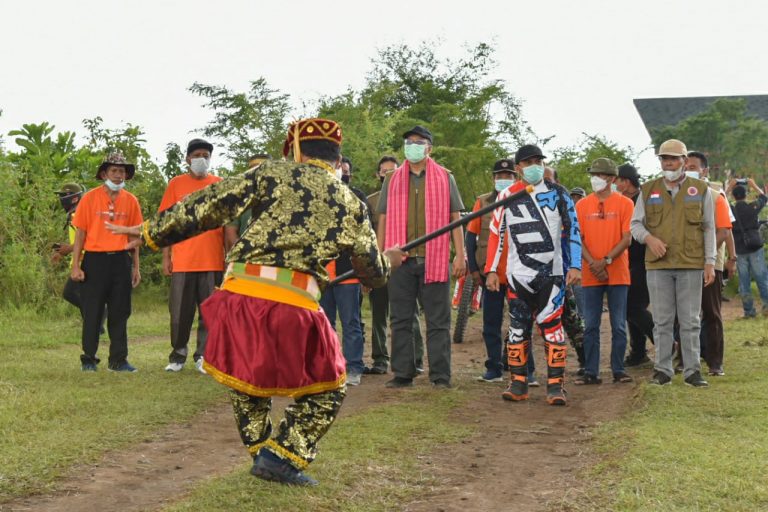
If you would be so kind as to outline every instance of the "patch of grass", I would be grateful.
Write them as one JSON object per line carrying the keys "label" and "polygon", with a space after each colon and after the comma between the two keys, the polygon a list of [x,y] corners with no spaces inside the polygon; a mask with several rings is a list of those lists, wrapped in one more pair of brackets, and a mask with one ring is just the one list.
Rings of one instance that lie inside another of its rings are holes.
{"label": "patch of grass", "polygon": [[251,476],[248,471],[251,464],[244,464],[228,474],[197,486],[190,497],[165,509],[166,512],[225,510],[311,510],[316,512],[335,511],[364,511],[397,510],[402,502],[434,482],[433,476],[422,470],[418,457],[436,449],[442,444],[456,442],[470,434],[469,428],[451,422],[448,414],[466,398],[464,391],[417,390],[406,394],[402,403],[371,408],[338,421],[321,442],[319,459],[309,467],[308,473],[320,480],[321,486],[310,489],[289,487],[262,481]]}
{"label": "patch of grass", "polygon": [[[0,315],[0,328],[2,332],[3,370],[0,374],[0,500],[50,490],[56,479],[74,464],[96,461],[107,451],[141,441],[164,425],[184,421],[211,404],[225,399],[224,388],[210,379],[190,370],[168,376],[163,370],[169,350],[167,309],[156,296],[139,295],[129,325],[129,359],[140,371],[135,374],[119,374],[106,371],[107,345],[103,344],[99,351],[102,363],[97,373],[80,372],[79,353],[80,318],[75,310],[53,313],[50,317],[28,310],[3,311]],[[137,331],[156,336],[136,344]]]}
{"label": "patch of grass", "polygon": [[683,385],[681,376],[676,376],[671,386],[653,387],[646,384],[640,388],[636,411],[617,421],[605,425],[596,432],[595,445],[602,456],[602,462],[592,470],[588,494],[572,508],[588,510],[708,510],[751,511],[768,509],[768,380],[764,365],[768,357],[768,319],[730,321],[726,326],[726,378],[709,377],[710,389],[696,389]]}

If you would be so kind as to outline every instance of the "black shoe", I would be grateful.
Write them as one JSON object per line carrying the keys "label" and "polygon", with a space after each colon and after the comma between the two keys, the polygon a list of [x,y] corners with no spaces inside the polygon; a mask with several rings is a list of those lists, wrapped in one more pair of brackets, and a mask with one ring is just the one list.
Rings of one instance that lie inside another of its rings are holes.
{"label": "black shoe", "polygon": [[646,363],[650,362],[650,360],[646,354],[640,355],[631,354],[626,357],[624,364],[627,367],[632,367],[639,366]]}
{"label": "black shoe", "polygon": [[370,375],[383,375],[387,373],[387,369],[386,368],[378,367],[379,366],[367,367],[368,366],[364,367],[363,374]]}
{"label": "black shoe", "polygon": [[695,387],[708,387],[709,385],[707,381],[703,379],[699,371],[696,371],[684,379],[685,384]]}
{"label": "black shoe", "polygon": [[385,387],[390,388],[402,388],[413,387],[413,379],[399,377],[395,377],[385,383]]}
{"label": "black shoe", "polygon": [[317,486],[318,482],[300,471],[287,462],[281,459],[267,450],[262,449],[254,460],[254,463],[250,471],[252,475],[264,480],[282,483],[288,485],[311,486]]}
{"label": "black shoe", "polygon": [[662,385],[667,385],[671,384],[671,377],[662,372],[656,371],[650,381],[650,384],[664,386]]}
{"label": "black shoe", "polygon": [[424,368],[423,361],[416,361],[415,365],[416,367],[416,372],[419,374],[423,374],[424,372]]}
{"label": "black shoe", "polygon": [[436,379],[432,384],[433,388],[438,389],[448,389],[452,388],[452,386],[448,380],[446,379]]}

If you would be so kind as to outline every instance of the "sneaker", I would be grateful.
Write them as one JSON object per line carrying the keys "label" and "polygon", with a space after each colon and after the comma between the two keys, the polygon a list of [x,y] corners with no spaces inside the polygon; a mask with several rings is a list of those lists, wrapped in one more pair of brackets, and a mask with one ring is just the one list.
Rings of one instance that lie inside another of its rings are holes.
{"label": "sneaker", "polygon": [[318,482],[305,474],[277,456],[265,449],[261,449],[258,455],[254,460],[250,473],[255,476],[264,480],[281,483],[287,485],[310,486],[317,486]]}
{"label": "sneaker", "polygon": [[650,384],[663,386],[671,384],[672,378],[664,373],[659,371],[655,371],[652,378],[650,381]]}
{"label": "sneaker", "polygon": [[453,387],[447,379],[436,379],[436,380],[432,382],[432,384],[433,388],[438,389],[449,389]]}
{"label": "sneaker", "polygon": [[198,372],[202,374],[207,374],[207,372],[204,368],[203,365],[204,361],[203,357],[200,357],[196,362],[195,360],[195,365]]}
{"label": "sneaker", "polygon": [[417,374],[422,374],[424,373],[424,369],[423,362],[421,361],[417,361],[416,364],[416,370]]}
{"label": "sneaker", "polygon": [[696,371],[684,379],[685,384],[695,387],[708,387],[709,385],[707,381],[702,378],[699,371]]}
{"label": "sneaker", "polygon": [[528,386],[531,387],[540,387],[540,383],[535,376],[530,376],[528,379]]}
{"label": "sneaker", "polygon": [[642,365],[650,362],[650,360],[646,354],[639,356],[634,354],[630,354],[630,355],[626,357],[624,364],[627,367],[633,367]]}
{"label": "sneaker", "polygon": [[575,372],[576,376],[577,376],[581,377],[585,375],[585,368],[583,367],[579,367],[577,371]]}
{"label": "sneaker", "polygon": [[388,370],[387,369],[386,367],[380,367],[375,365],[372,367],[367,367],[369,366],[364,367],[363,374],[372,375],[382,375],[386,374]]}
{"label": "sneaker", "polygon": [[385,387],[390,388],[402,388],[413,387],[413,379],[399,377],[395,377],[385,383]]}
{"label": "sneaker", "polygon": [[481,382],[495,383],[496,382],[502,382],[503,380],[502,374],[499,372],[494,372],[488,369],[483,375],[478,377],[477,380]]}
{"label": "sneaker", "polygon": [[520,401],[528,399],[528,387],[527,378],[513,374],[512,374],[510,383],[507,389],[502,394],[502,399],[509,401]]}
{"label": "sneaker", "polygon": [[171,362],[165,367],[165,371],[170,372],[181,372],[184,366],[184,363],[179,363]]}
{"label": "sneaker", "polygon": [[708,374],[710,376],[725,376],[725,374],[724,370],[720,367],[715,367],[717,368],[710,368]]}
{"label": "sneaker", "polygon": [[108,371],[118,372],[136,373],[138,370],[128,362],[126,361],[116,365],[112,365],[108,367]]}
{"label": "sneaker", "polygon": [[357,386],[361,384],[361,377],[362,375],[358,373],[349,373],[351,374],[347,374],[346,383],[348,385],[353,386]]}
{"label": "sneaker", "polygon": [[92,362],[83,362],[81,365],[81,370],[84,372],[96,372],[97,370],[97,364]]}

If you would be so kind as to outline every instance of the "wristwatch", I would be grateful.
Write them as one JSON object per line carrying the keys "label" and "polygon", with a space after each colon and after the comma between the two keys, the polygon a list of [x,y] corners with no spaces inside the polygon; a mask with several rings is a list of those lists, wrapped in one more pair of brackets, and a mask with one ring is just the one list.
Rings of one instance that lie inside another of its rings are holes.
{"label": "wristwatch", "polygon": [[613,260],[614,259],[608,256],[605,256],[604,259],[606,262],[606,264],[610,265],[612,262]]}

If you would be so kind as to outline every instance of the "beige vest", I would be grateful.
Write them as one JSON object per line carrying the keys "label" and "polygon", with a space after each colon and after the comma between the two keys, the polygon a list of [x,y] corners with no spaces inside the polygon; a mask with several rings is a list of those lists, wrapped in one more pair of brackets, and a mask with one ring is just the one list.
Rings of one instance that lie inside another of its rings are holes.
{"label": "beige vest", "polygon": [[703,215],[703,201],[707,200],[708,186],[704,181],[688,177],[684,180],[673,200],[661,177],[642,185],[645,213],[645,224],[648,231],[654,236],[668,244],[666,253],[662,258],[658,258],[646,247],[646,269],[700,269],[704,268]]}

